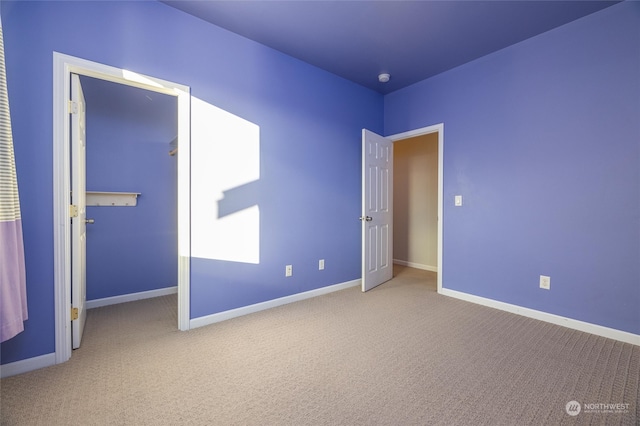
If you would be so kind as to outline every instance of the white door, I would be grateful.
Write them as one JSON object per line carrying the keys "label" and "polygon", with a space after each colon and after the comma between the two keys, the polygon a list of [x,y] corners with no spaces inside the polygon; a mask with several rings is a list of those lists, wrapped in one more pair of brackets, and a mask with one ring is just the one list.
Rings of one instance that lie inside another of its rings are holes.
{"label": "white door", "polygon": [[70,105],[71,119],[71,169],[72,237],[72,295],[71,299],[72,313],[77,309],[77,318],[72,321],[72,349],[79,348],[86,317],[85,303],[86,299],[86,158],[85,101],[78,74],[71,74],[71,95],[72,101]]}
{"label": "white door", "polygon": [[391,279],[393,275],[392,250],[392,199],[393,156],[392,141],[363,128],[362,137],[362,214],[361,218],[362,224],[362,291],[367,291]]}

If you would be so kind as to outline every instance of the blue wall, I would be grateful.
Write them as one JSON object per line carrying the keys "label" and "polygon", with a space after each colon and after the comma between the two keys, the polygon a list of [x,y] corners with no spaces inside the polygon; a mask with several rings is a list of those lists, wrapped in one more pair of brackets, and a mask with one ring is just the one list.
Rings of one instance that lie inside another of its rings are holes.
{"label": "blue wall", "polygon": [[[29,316],[24,332],[1,345],[2,364],[54,352],[54,333],[52,187],[52,52],[55,51],[191,86],[192,96],[260,126],[260,179],[236,202],[260,204],[261,256],[259,265],[194,258],[191,267],[192,318],[315,288],[360,278],[360,146],[360,131],[365,127],[381,133],[383,124],[383,96],[157,2],[1,2],[9,90],[25,240]],[[284,278],[284,264],[294,264],[294,277]],[[322,257],[328,262],[324,274],[317,270],[317,260]]]}
{"label": "blue wall", "polygon": [[87,191],[140,192],[136,207],[87,206],[87,217],[95,219],[95,224],[87,226],[87,300],[97,299],[169,287],[177,285],[177,158],[167,155],[177,134],[177,101],[175,97],[86,77],[81,77],[87,108]]}
{"label": "blue wall", "polygon": [[[640,2],[625,2],[386,96],[385,101],[385,134],[389,135],[437,123],[444,122],[444,196],[443,287],[629,332],[640,333],[640,19]],[[539,275],[551,275],[551,291],[539,289]],[[453,207],[455,194],[464,195],[464,207]]]}

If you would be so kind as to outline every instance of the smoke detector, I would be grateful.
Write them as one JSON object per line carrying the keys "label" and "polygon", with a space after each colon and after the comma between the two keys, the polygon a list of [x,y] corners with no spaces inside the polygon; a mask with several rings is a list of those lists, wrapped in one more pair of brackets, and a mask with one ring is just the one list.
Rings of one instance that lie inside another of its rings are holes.
{"label": "smoke detector", "polygon": [[388,82],[390,78],[390,74],[386,73],[380,73],[378,77],[379,82],[384,83]]}

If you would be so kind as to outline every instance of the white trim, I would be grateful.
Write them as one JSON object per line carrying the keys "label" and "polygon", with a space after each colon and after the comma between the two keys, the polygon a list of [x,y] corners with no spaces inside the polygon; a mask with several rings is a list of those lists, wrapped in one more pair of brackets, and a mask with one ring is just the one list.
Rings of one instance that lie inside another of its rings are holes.
{"label": "white trim", "polygon": [[181,92],[184,95],[179,95],[177,100],[178,116],[178,146],[179,150],[178,159],[178,186],[177,191],[178,229],[178,329],[182,331],[189,330],[190,314],[190,293],[191,225],[191,156],[190,152],[191,140],[191,100],[190,89],[186,86],[186,90]]}
{"label": "white trim", "polygon": [[71,356],[71,342],[70,311],[69,307],[71,298],[70,255],[70,225],[68,221],[66,206],[70,205],[70,186],[69,171],[70,165],[69,126],[64,107],[59,106],[67,100],[70,89],[69,78],[69,65],[59,56],[54,52],[53,77],[53,205],[54,231],[54,279],[55,327],[55,357],[56,363],[66,362]]}
{"label": "white trim", "polygon": [[177,293],[178,291],[178,286],[174,286],[170,287],[152,290],[140,292],[121,295],[97,299],[86,301],[86,309],[90,309],[139,300],[164,296]]}
{"label": "white trim", "polygon": [[0,378],[4,378],[24,373],[43,368],[55,365],[56,363],[56,353],[50,353],[44,355],[33,357],[10,363],[5,364],[0,366]]}
{"label": "white trim", "polygon": [[53,206],[54,228],[54,292],[55,314],[55,363],[66,362],[71,356],[71,329],[70,324],[71,286],[70,235],[70,222],[68,218],[68,207],[70,200],[69,120],[65,117],[70,90],[70,74],[75,73],[170,95],[177,97],[178,121],[178,146],[180,154],[178,160],[178,328],[185,331],[189,326],[189,297],[190,284],[189,263],[190,231],[189,227],[190,203],[190,87],[59,53],[53,51]]}
{"label": "white trim", "polygon": [[434,272],[438,272],[438,270],[437,266],[427,265],[422,264],[418,263],[401,260],[397,259],[393,259],[393,263],[396,264],[413,268],[429,271]]}
{"label": "white trim", "polygon": [[190,256],[179,255],[178,266],[178,329],[181,331],[186,331],[190,329]]}
{"label": "white trim", "polygon": [[443,187],[444,165],[444,122],[438,124],[429,126],[393,135],[386,137],[393,141],[397,141],[436,132],[438,133],[438,212],[437,235],[437,287],[439,293],[442,289],[443,277],[444,273],[443,268],[443,228],[444,224],[443,203]]}
{"label": "white trim", "polygon": [[361,279],[350,281],[329,286],[272,300],[230,310],[214,314],[196,318],[191,320],[190,324],[192,329],[212,324],[245,315],[291,303],[334,292],[361,285]]}
{"label": "white trim", "polygon": [[554,324],[566,327],[572,329],[640,346],[640,335],[635,334],[602,326],[552,314],[503,302],[449,289],[441,289],[437,293],[447,296],[512,313]]}

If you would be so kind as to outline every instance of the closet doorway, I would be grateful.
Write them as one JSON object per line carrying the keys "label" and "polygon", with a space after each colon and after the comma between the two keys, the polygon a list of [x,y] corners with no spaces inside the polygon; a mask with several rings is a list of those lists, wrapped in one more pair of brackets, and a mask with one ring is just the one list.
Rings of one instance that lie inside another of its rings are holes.
{"label": "closet doorway", "polygon": [[[175,148],[179,149],[180,154],[177,159],[177,237],[177,269],[178,313],[178,329],[189,330],[189,250],[190,242],[189,227],[190,205],[189,199],[190,187],[189,179],[190,173],[189,161],[190,135],[190,96],[188,87],[164,80],[54,52],[53,136],[54,156],[54,227],[55,311],[56,363],[66,362],[71,356],[71,332],[72,316],[71,293],[73,269],[79,266],[71,264],[71,242],[74,237],[69,218],[73,216],[70,187],[72,168],[70,156],[71,134],[69,114],[73,114],[73,106],[71,100],[71,76],[75,74],[151,91],[155,94],[169,95],[177,99],[177,140]],[[165,151],[165,156],[174,149],[168,142]]]}
{"label": "closet doorway", "polygon": [[86,308],[91,308],[176,293],[178,272],[177,255],[177,99],[173,96],[82,75],[80,79],[86,105],[86,186],[87,200],[86,215],[89,220],[86,232]]}

